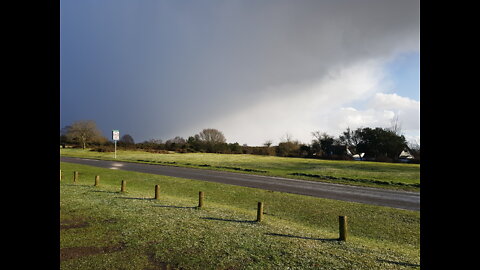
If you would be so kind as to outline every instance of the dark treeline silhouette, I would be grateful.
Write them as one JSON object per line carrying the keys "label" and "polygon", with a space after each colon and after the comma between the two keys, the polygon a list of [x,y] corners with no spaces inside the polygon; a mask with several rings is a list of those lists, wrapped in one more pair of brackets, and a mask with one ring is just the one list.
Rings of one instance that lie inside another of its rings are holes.
{"label": "dark treeline silhouette", "polygon": [[[273,145],[270,139],[262,146],[250,146],[237,143],[227,143],[223,133],[216,129],[206,129],[186,139],[179,136],[165,141],[154,139],[136,143],[131,135],[127,134],[123,135],[117,143],[118,149],[127,150],[142,150],[155,153],[167,153],[171,151],[182,153],[199,153],[246,154],[288,157],[315,158],[337,160],[359,160],[389,162],[403,162],[420,163],[420,145],[407,144],[404,136],[399,134],[398,130],[386,128],[368,128],[348,129],[337,138],[318,131],[312,132],[313,139],[310,144],[301,143],[287,135],[278,145]],[[64,147],[79,147],[84,148],[87,144],[92,151],[107,152],[114,152],[114,143],[103,137],[96,136],[88,141],[72,132],[71,126],[67,126],[60,131],[60,144]]]}

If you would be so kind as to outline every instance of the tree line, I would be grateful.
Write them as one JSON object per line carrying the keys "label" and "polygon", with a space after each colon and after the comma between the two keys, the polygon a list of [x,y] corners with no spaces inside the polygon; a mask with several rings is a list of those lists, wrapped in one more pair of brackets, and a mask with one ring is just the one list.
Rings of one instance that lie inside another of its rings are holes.
{"label": "tree line", "polygon": [[[262,146],[250,146],[237,143],[227,143],[224,135],[221,131],[211,128],[204,129],[197,134],[190,136],[186,139],[179,136],[164,141],[160,139],[152,139],[136,143],[131,135],[125,133],[117,143],[117,148],[125,150],[142,150],[157,153],[167,153],[171,151],[182,153],[202,152],[208,153],[267,155],[274,156],[329,159],[336,160],[361,160],[391,162],[406,161],[420,163],[420,146],[408,143],[396,126],[392,128],[372,128],[368,127],[352,130],[348,128],[337,137],[332,136],[324,132],[317,131],[311,132],[312,138],[311,143],[302,143],[287,134],[278,145],[272,145],[272,140],[266,140]],[[94,121],[78,121],[61,129],[60,134],[60,143],[62,147],[75,147],[102,152],[114,152],[114,143],[101,134]],[[408,159],[402,159],[400,153],[408,153]]]}

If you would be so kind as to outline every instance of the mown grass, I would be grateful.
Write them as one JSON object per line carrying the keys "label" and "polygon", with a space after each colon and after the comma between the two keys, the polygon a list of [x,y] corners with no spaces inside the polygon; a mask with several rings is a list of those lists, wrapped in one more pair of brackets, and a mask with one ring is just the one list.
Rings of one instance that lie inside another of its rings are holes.
{"label": "mown grass", "polygon": [[[68,163],[60,163],[64,178],[60,183],[60,227],[61,269],[162,269],[166,264],[183,269],[418,269],[420,243],[419,212],[324,199],[208,182],[117,170],[113,170]],[[338,241],[338,219],[340,215],[348,215],[349,237],[347,242]],[[257,201],[265,202],[264,223],[255,223]],[[199,191],[205,191],[205,208],[197,209]],[[154,200],[154,187],[160,184],[161,200]],[[127,193],[119,193],[121,180],[127,180]],[[73,184],[73,171],[80,171],[80,180]],[[100,175],[100,186],[93,187],[95,175]]]}
{"label": "mown grass", "polygon": [[[158,154],[141,151],[126,151],[118,150],[116,160],[178,166],[248,173],[316,181],[332,182],[336,183],[415,191],[420,191],[420,164],[387,163],[375,162],[343,161],[297,158],[287,158],[272,156],[267,156],[231,154],[190,153],[182,154],[178,153],[164,154]],[[102,153],[79,149],[61,149],[61,155],[66,156],[113,160],[113,153]]]}

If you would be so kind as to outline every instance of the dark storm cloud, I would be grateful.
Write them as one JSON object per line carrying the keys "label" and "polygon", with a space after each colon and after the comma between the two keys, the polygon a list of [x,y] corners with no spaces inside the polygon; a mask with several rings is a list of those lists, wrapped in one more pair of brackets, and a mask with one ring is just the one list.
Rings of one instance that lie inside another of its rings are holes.
{"label": "dark storm cloud", "polygon": [[419,1],[277,1],[61,1],[61,114],[63,126],[79,119],[94,119],[103,130],[119,129],[132,135],[137,141],[156,137],[166,139],[177,135],[188,136],[192,129],[206,127],[217,118],[244,110],[280,96],[290,94],[291,88],[274,87],[319,80],[332,70],[373,58],[389,57],[396,52],[418,50],[419,20]]}

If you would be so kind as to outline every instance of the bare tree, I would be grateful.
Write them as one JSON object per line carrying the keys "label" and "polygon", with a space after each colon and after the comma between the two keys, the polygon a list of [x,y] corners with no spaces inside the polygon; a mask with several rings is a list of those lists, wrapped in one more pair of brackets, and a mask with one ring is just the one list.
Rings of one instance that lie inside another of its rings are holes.
{"label": "bare tree", "polygon": [[286,132],[285,135],[280,138],[281,143],[282,142],[286,142],[288,143],[293,141],[293,137],[290,133]]}
{"label": "bare tree", "polygon": [[146,143],[157,144],[161,144],[164,142],[160,139],[151,139],[147,141],[145,141]]}
{"label": "bare tree", "polygon": [[[311,133],[314,138],[314,142],[318,142],[319,143],[322,138],[322,133],[319,131],[315,131],[311,132]],[[324,132],[323,134],[325,134]]]}
{"label": "bare tree", "polygon": [[216,129],[208,128],[209,129],[204,129],[197,135],[199,135],[199,139],[204,142],[214,144],[222,143],[226,143],[226,140],[222,132]]}
{"label": "bare tree", "polygon": [[393,132],[395,134],[399,136],[400,136],[402,132],[402,128],[401,123],[399,120],[399,118],[398,114],[394,114],[396,115],[392,118],[391,123],[389,130]]}
{"label": "bare tree", "polygon": [[315,132],[311,132],[311,133],[314,138],[313,142],[321,143],[322,140],[327,140],[332,139],[334,138],[326,133],[326,132],[314,131]]}
{"label": "bare tree", "polygon": [[267,147],[270,147],[272,144],[273,143],[272,140],[268,139],[270,140],[266,140],[263,145]]}
{"label": "bare tree", "polygon": [[165,143],[168,144],[185,144],[186,142],[187,141],[183,138],[179,136],[176,136],[175,138],[167,140]]}
{"label": "bare tree", "polygon": [[95,122],[91,120],[82,120],[75,122],[69,127],[66,135],[69,139],[77,141],[81,144],[83,149],[85,149],[87,143],[104,139],[97,127]]}

